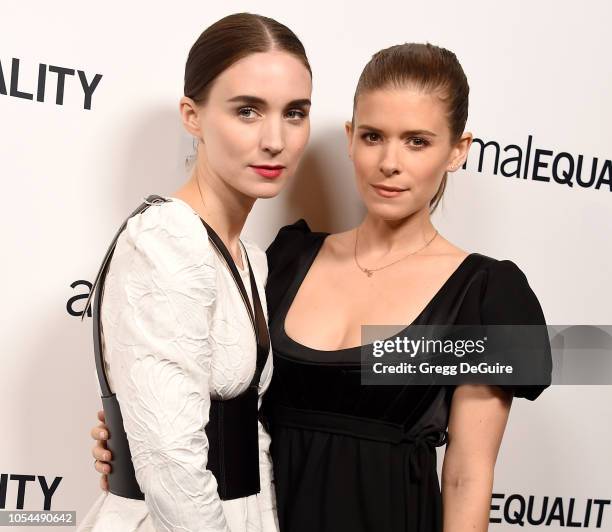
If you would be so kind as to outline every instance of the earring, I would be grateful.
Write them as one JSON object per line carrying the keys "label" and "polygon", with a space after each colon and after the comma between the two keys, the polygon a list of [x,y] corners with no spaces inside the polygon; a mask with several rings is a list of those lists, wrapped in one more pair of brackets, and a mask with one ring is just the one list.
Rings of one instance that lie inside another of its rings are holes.
{"label": "earring", "polygon": [[185,167],[188,169],[195,160],[197,156],[197,150],[199,141],[196,137],[192,137],[192,153],[187,155],[185,158]]}

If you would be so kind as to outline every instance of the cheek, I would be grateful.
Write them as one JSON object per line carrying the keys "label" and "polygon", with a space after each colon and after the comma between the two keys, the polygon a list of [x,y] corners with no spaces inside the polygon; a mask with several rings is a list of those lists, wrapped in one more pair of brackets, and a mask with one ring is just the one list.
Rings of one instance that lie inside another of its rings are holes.
{"label": "cheek", "polygon": [[378,167],[378,159],[376,147],[370,147],[366,148],[354,144],[352,159],[356,176],[360,179],[367,179],[373,175],[374,175]]}
{"label": "cheek", "polygon": [[427,188],[438,186],[446,168],[446,154],[431,151],[428,153],[424,153],[411,157],[408,166],[409,172],[417,185]]}
{"label": "cheek", "polygon": [[231,118],[226,117],[222,117],[218,119],[209,122],[206,131],[205,142],[207,145],[207,153],[210,164],[219,167],[225,167],[234,166],[239,163],[244,159],[245,154],[251,153],[255,144],[256,147],[256,128],[251,125],[244,124]]}
{"label": "cheek", "polygon": [[287,161],[286,160],[288,166],[295,166],[299,161],[299,159],[304,151],[308,142],[310,133],[310,126],[308,122],[300,126],[288,125],[285,135],[288,156],[291,158]]}

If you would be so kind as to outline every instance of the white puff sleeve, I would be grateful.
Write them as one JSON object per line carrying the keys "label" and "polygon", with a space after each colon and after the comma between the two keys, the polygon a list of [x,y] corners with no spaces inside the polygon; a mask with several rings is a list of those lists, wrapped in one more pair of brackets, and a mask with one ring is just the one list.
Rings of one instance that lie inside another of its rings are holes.
{"label": "white puff sleeve", "polygon": [[196,215],[179,205],[170,202],[152,206],[145,212],[132,218],[118,241],[105,284],[102,315],[106,362],[111,386],[119,401],[137,478],[156,529],[160,531],[229,531],[214,476],[207,468],[208,442],[204,428],[209,419],[210,399],[211,350],[209,343],[211,316],[216,296],[216,273],[213,253],[203,228]]}

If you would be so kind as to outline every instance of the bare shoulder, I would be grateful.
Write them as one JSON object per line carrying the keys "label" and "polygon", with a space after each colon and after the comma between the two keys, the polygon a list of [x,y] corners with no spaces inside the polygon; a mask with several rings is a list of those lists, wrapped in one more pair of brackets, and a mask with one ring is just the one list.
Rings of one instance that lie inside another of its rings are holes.
{"label": "bare shoulder", "polygon": [[437,237],[424,255],[434,258],[438,258],[447,260],[450,262],[461,261],[471,253],[457,246],[438,233]]}
{"label": "bare shoulder", "polygon": [[333,233],[327,236],[325,240],[320,254],[335,258],[340,258],[345,256],[350,253],[353,253],[355,240],[355,229],[350,229],[350,230],[338,233]]}

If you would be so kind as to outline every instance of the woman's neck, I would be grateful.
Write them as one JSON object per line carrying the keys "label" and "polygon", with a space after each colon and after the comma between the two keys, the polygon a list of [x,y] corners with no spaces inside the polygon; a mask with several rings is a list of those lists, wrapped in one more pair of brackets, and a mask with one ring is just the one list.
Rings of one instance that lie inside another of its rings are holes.
{"label": "woman's neck", "polygon": [[429,210],[425,208],[401,220],[389,221],[368,213],[358,227],[359,249],[360,255],[365,255],[373,259],[392,257],[421,249],[433,237],[436,230],[431,222]]}
{"label": "woman's neck", "polygon": [[197,165],[188,181],[179,189],[173,195],[189,204],[194,211],[212,227],[222,240],[238,264],[240,264],[239,238],[255,200],[240,193],[226,184],[223,180],[203,170],[200,165]]}

